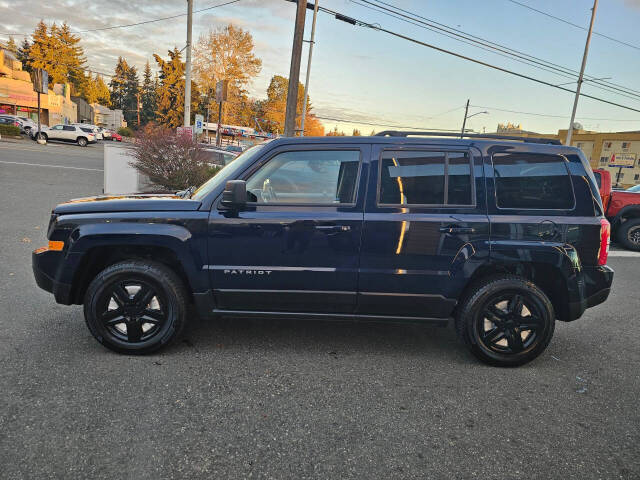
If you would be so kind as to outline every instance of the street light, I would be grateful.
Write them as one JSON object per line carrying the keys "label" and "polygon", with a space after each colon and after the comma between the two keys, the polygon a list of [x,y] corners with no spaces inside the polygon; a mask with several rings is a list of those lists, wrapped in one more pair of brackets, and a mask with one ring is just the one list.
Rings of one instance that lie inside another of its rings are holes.
{"label": "street light", "polygon": [[475,114],[468,115],[468,110],[470,101],[468,100],[466,104],[464,120],[463,121],[461,132],[461,138],[463,138],[467,119],[480,114],[487,114],[490,112],[486,111],[484,111],[473,113]]}

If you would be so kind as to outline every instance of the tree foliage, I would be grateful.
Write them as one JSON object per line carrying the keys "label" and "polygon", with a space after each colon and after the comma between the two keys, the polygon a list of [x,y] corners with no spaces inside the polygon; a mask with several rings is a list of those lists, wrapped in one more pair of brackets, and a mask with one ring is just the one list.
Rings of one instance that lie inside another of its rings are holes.
{"label": "tree foliage", "polygon": [[[157,99],[157,103],[156,118],[157,122],[166,127],[174,128],[183,124],[184,112],[184,93],[185,82],[184,77],[185,65],[181,60],[181,55],[177,48],[168,52],[169,60],[166,61],[156,54],[153,55],[160,69],[159,85],[156,91]],[[199,95],[199,91],[196,83],[192,81],[191,92],[191,111],[196,112]]]}
{"label": "tree foliage", "polygon": [[156,81],[152,78],[152,74],[149,62],[147,61],[144,68],[143,79],[140,91],[141,101],[141,123],[145,125],[155,119],[155,112],[157,108],[156,95]]}
{"label": "tree foliage", "polygon": [[70,83],[74,92],[79,93],[83,90],[85,78],[84,73],[86,61],[83,48],[79,43],[81,38],[72,33],[69,26],[64,22],[60,27],[55,22],[49,28],[42,20],[37,25],[32,37],[31,45],[25,40],[19,52],[19,59],[24,57],[29,71],[38,68],[44,69],[48,72],[50,84],[61,83]]}
{"label": "tree foliage", "polygon": [[[267,92],[267,100],[258,104],[258,114],[264,121],[263,128],[267,131],[273,133],[282,133],[284,129],[287,95],[289,82],[288,78],[278,75],[272,77]],[[310,96],[307,99],[307,113],[305,119],[305,136],[324,136],[324,128],[319,120],[312,113],[312,106]],[[296,114],[296,128],[300,128],[300,122],[302,115],[304,96],[304,86],[299,82],[298,87]]]}
{"label": "tree foliage", "polygon": [[113,108],[122,110],[124,118],[130,126],[137,125],[137,112],[139,85],[137,70],[134,66],[130,66],[123,57],[119,57],[115,69],[114,75],[111,80],[110,84],[111,92],[110,96]]}
{"label": "tree foliage", "polygon": [[17,55],[18,51],[18,47],[13,37],[11,36],[10,36],[6,46],[9,51],[15,55]]}
{"label": "tree foliage", "polygon": [[[228,124],[248,125],[253,123],[253,105],[248,96],[246,88],[250,81],[259,74],[263,62],[255,56],[253,39],[250,33],[239,27],[230,24],[225,27],[210,31],[208,34],[201,36],[194,49],[194,70],[195,78],[204,92],[215,92],[216,81],[228,80],[228,99],[223,105],[223,121]],[[212,121],[218,121],[218,110],[213,93],[208,95]]]}

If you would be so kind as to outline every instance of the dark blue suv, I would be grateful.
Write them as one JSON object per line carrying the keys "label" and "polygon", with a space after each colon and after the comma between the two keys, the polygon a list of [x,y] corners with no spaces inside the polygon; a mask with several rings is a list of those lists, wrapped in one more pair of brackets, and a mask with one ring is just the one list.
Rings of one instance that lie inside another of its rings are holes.
{"label": "dark blue suv", "polygon": [[83,304],[87,325],[97,340],[109,348],[124,353],[148,353],[168,343],[182,331],[192,303],[201,315],[405,322],[444,326],[453,317],[460,340],[481,360],[494,365],[513,366],[531,361],[545,349],[553,335],[555,320],[572,321],[608,297],[614,273],[606,264],[610,232],[591,169],[580,150],[547,140],[472,135],[461,139],[421,132],[419,139],[402,132],[387,132],[374,137],[281,138],[250,148],[193,193],[163,196],[96,197],[71,201],[54,208],[48,228],[49,245],[33,252],[33,269],[38,286],[53,293],[58,304]]}

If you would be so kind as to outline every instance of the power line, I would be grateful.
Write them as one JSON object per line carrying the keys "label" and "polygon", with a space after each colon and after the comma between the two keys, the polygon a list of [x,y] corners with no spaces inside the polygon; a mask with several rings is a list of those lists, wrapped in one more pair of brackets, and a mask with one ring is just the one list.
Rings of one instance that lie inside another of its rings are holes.
{"label": "power line", "polygon": [[[558,21],[572,26],[579,29],[583,30],[587,30],[587,28],[569,21],[565,19],[559,17],[535,8],[528,5],[515,0],[506,0],[512,3],[548,17]],[[640,46],[635,45],[595,31],[594,30],[593,34],[607,39],[614,42],[624,45],[637,50],[640,50]]]}
{"label": "power line", "polygon": [[[158,22],[187,16],[186,12],[175,15],[153,19],[129,24],[125,24],[84,30],[72,31],[73,34],[85,33],[109,30],[120,28],[125,28]],[[193,13],[198,13],[221,7],[236,3],[242,0],[233,0],[220,4],[214,5],[193,11]],[[0,32],[1,35],[16,36],[30,36],[33,34]]]}
{"label": "power line", "polygon": [[401,129],[422,130],[449,132],[459,132],[459,129],[443,129],[420,127],[395,125],[391,124],[379,123],[364,122],[352,119],[344,119],[314,115],[314,117],[323,120],[334,121],[344,123],[349,123],[359,125],[363,125],[396,128]]}
{"label": "power line", "polygon": [[[354,18],[348,17],[331,10],[321,8],[321,10],[334,15],[350,19],[349,23],[359,26],[367,27],[417,44],[444,53],[481,65],[515,76],[571,93],[576,94],[574,90],[568,89],[543,80],[495,65],[430,44],[408,36],[386,29],[378,25],[365,22]],[[580,92],[580,96],[640,113],[640,109],[630,107],[598,97]]]}
{"label": "power line", "polygon": [[[378,5],[367,0],[351,0],[352,2],[367,8],[416,26],[426,29],[461,42],[501,56],[572,80],[577,79],[577,71],[506,46],[468,33],[441,23],[381,0],[374,0],[375,2],[389,7]],[[640,99],[640,91],[619,85],[612,82],[604,82],[600,79],[590,76],[584,76],[593,84],[598,85],[600,89],[635,100]]]}
{"label": "power line", "polygon": [[[487,109],[504,112],[512,113],[535,116],[554,118],[559,118],[566,119],[566,115],[548,114],[529,112],[507,109],[491,106],[469,105],[476,108],[480,108]],[[579,117],[580,120],[606,121],[629,122],[640,122],[640,119],[615,119],[607,118],[585,117]]]}

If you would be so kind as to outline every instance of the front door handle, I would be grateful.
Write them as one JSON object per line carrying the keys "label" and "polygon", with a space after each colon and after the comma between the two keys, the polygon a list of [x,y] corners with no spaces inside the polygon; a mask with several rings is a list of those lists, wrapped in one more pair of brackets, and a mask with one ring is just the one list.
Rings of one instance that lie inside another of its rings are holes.
{"label": "front door handle", "polygon": [[314,227],[316,228],[315,229],[323,231],[334,232],[345,232],[350,231],[351,227],[348,225],[318,225]]}
{"label": "front door handle", "polygon": [[448,226],[440,227],[438,231],[442,233],[455,234],[468,234],[475,233],[475,229],[472,227],[464,227],[456,225],[450,225]]}

